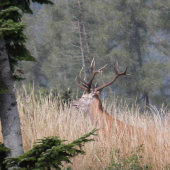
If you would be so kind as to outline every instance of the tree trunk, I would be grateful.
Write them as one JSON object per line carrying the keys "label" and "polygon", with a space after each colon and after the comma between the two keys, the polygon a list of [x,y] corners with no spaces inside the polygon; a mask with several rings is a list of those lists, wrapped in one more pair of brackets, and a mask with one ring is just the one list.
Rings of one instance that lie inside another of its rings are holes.
{"label": "tree trunk", "polygon": [[0,115],[1,119],[2,131],[4,142],[4,146],[10,149],[11,151],[5,155],[8,157],[16,157],[23,154],[24,152],[23,147],[21,130],[20,125],[20,121],[19,114],[17,106],[17,104],[14,92],[13,83],[11,76],[11,72],[9,62],[8,56],[7,52],[5,48],[5,43],[3,39],[1,39],[0,42],[0,54],[1,52],[0,61],[0,67],[1,71],[0,76],[2,80],[6,85],[7,86],[9,91],[3,94],[0,94]]}
{"label": "tree trunk", "polygon": [[85,66],[85,62],[83,49],[82,40],[81,34],[81,30],[80,26],[81,27],[78,19],[79,34],[80,46],[80,47],[82,58],[82,63],[84,70],[84,78],[86,81],[86,77]]}
{"label": "tree trunk", "polygon": [[135,32],[134,33],[135,39],[136,51],[138,59],[139,67],[141,68],[143,66],[143,62],[141,53],[140,42],[140,35],[138,29],[137,23],[135,18],[133,9],[131,7],[132,12],[132,16],[133,22],[135,29],[134,27],[135,31],[134,29]]}
{"label": "tree trunk", "polygon": [[87,51],[88,55],[88,59],[91,64],[91,62],[90,54],[89,47],[87,37],[87,35],[84,23],[84,19],[82,18],[84,18],[82,12],[80,1],[78,0],[79,8],[80,10],[82,23],[84,36],[86,44]]}
{"label": "tree trunk", "polygon": [[[134,12],[132,8],[131,7],[132,12],[132,16],[133,22],[135,29],[134,35],[135,37],[136,51],[138,59],[139,66],[140,70],[143,66],[142,54],[141,53],[140,36],[136,20],[134,16]],[[144,92],[143,93],[143,94],[145,102],[145,110],[148,109],[149,103],[149,95],[147,91],[146,91]],[[142,78],[146,77],[145,76],[145,73],[143,73]]]}
{"label": "tree trunk", "polygon": [[143,94],[144,99],[145,103],[145,110],[148,110],[149,108],[149,97],[147,92],[145,91]]}

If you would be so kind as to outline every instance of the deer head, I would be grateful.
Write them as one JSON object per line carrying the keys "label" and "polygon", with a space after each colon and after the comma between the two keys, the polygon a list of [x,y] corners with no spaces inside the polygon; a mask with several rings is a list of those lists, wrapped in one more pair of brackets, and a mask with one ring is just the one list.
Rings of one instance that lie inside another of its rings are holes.
{"label": "deer head", "polygon": [[93,90],[91,87],[93,81],[96,74],[97,73],[101,73],[101,72],[107,65],[107,64],[101,68],[97,70],[95,70],[95,63],[94,59],[93,59],[90,66],[92,73],[92,75],[89,82],[86,82],[86,81],[82,79],[81,74],[83,67],[82,70],[80,72],[79,76],[82,83],[82,85],[79,85],[76,77],[76,82],[77,86],[86,91],[86,94],[83,94],[82,97],[72,102],[72,106],[76,108],[84,111],[91,115],[90,116],[90,117],[94,117],[93,113],[94,114],[96,112],[101,113],[103,112],[102,105],[102,104],[99,98],[100,93],[102,89],[108,86],[114,82],[115,82],[118,77],[122,75],[127,75],[129,74],[126,74],[127,68],[126,68],[124,72],[120,73],[118,71],[118,65],[117,63],[117,68],[113,65],[114,70],[116,74],[112,81],[106,84],[104,84],[100,87],[95,87]]}

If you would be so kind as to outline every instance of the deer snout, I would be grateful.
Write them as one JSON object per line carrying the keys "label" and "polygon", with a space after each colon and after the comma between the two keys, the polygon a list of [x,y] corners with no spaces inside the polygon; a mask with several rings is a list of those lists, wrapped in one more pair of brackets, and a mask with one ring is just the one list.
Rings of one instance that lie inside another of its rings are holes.
{"label": "deer snout", "polygon": [[78,109],[79,107],[77,101],[76,100],[71,103],[72,107]]}

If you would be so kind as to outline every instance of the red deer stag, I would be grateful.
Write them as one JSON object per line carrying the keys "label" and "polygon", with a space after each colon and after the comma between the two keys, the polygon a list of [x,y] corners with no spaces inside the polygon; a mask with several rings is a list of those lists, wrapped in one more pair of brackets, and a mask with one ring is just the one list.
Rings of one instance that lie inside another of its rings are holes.
{"label": "red deer stag", "polygon": [[76,77],[76,82],[77,86],[86,91],[86,94],[82,95],[82,97],[78,99],[73,101],[72,104],[73,107],[84,111],[88,113],[93,124],[94,124],[100,127],[104,134],[107,132],[112,132],[114,128],[118,134],[118,132],[122,134],[123,134],[127,133],[131,135],[133,132],[133,127],[129,125],[127,125],[121,121],[113,117],[103,110],[101,100],[100,102],[99,96],[102,89],[111,84],[120,76],[125,75],[129,75],[126,73],[127,69],[123,72],[121,73],[118,72],[118,68],[117,68],[113,65],[114,70],[116,74],[113,80],[112,81],[97,88],[91,89],[91,85],[96,73],[100,73],[107,65],[106,65],[98,70],[96,72],[95,67],[95,62],[93,58],[93,60],[90,67],[92,72],[92,75],[90,80],[91,81],[87,82],[81,78],[81,73],[83,69],[80,72],[79,76],[83,86],[82,86],[77,83],[77,79]]}

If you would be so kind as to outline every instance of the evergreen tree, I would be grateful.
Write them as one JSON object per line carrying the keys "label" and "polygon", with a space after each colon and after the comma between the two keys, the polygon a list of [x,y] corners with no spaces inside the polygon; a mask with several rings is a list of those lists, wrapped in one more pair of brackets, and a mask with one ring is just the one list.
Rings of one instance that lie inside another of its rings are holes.
{"label": "evergreen tree", "polygon": [[[55,169],[59,170],[63,169],[63,162],[66,163],[71,163],[70,159],[80,154],[84,155],[87,154],[83,151],[82,147],[88,142],[94,141],[94,139],[89,139],[89,137],[93,135],[96,136],[95,131],[96,133],[97,129],[93,129],[92,131],[79,138],[75,140],[71,143],[67,144],[63,143],[67,140],[62,140],[58,137],[57,136],[47,137],[42,139],[38,139],[34,144],[32,149],[28,151],[24,154],[15,158],[8,158],[3,162],[6,163],[8,168],[12,167],[16,164],[17,164],[20,170],[33,170],[31,169],[38,170],[38,169],[45,170]],[[6,149],[1,147],[0,148],[2,151]]]}
{"label": "evergreen tree", "polygon": [[[170,53],[169,35],[170,31],[170,2],[167,0],[160,1],[156,0],[157,1],[152,1],[151,6],[152,4],[152,10],[150,18],[151,22],[152,31],[156,38],[156,41],[154,45],[158,48],[157,49],[162,51],[162,53],[160,54],[162,62],[164,62],[164,72],[163,81],[162,85],[160,89],[160,93],[153,99],[156,103],[164,101],[165,105],[169,105],[169,100],[170,96],[169,89],[169,73],[170,67],[169,63],[170,57],[169,59]],[[158,47],[158,41],[160,45]]]}
{"label": "evergreen tree", "polygon": [[[117,82],[121,85],[116,84],[119,92],[123,91],[122,92],[131,98],[137,97],[138,103],[144,103],[146,107],[150,104],[155,104],[153,100],[157,94],[159,94],[163,84],[163,78],[165,74],[165,63],[161,61],[161,56],[159,56],[165,49],[161,42],[155,40],[156,35],[153,31],[152,24],[153,21],[150,19],[151,15],[152,9],[149,2],[145,0],[135,1],[114,1],[112,6],[114,11],[114,16],[116,16],[114,23],[109,29],[112,29],[112,33],[110,30],[109,32],[113,46],[113,48],[110,53],[123,65],[129,65],[128,69],[131,74],[131,76],[125,79],[121,79],[123,83]],[[156,54],[151,51],[157,49],[157,59],[154,55]],[[126,87],[122,87],[121,84],[124,86]]]}
{"label": "evergreen tree", "polygon": [[[22,78],[21,73],[22,75],[22,70],[15,70],[15,66],[17,65],[19,61],[35,61],[35,57],[31,56],[24,44],[26,40],[25,34],[24,36],[23,31],[25,24],[20,22],[22,15],[20,11],[25,12],[32,13],[32,12],[29,6],[31,1],[13,0],[2,0],[0,3],[0,34],[1,37],[0,42],[1,55],[0,58],[0,81],[4,85],[0,87],[1,94],[0,95],[0,106],[1,110],[0,114],[1,120],[2,130],[4,141],[4,146],[10,149],[10,152],[6,153],[8,157],[15,157],[23,154],[22,136],[21,133],[20,122],[16,99],[15,100],[15,95],[13,89],[13,79],[18,79]],[[44,3],[48,4],[52,4],[52,2],[47,0],[37,0],[36,2],[43,4]]]}

